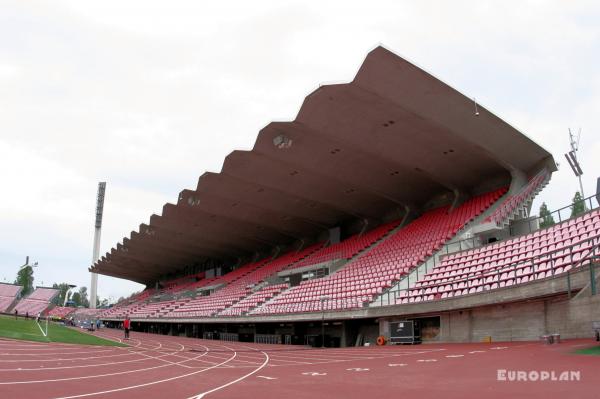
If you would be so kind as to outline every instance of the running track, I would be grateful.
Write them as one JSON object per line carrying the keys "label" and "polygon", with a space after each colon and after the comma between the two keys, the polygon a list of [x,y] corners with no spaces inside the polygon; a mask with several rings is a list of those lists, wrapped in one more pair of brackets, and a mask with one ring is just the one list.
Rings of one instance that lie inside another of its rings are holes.
{"label": "running track", "polygon": [[[436,398],[557,398],[561,397],[600,398],[600,357],[570,354],[576,348],[594,345],[591,340],[568,341],[558,345],[547,346],[537,343],[450,344],[331,349],[310,349],[286,346],[232,343],[138,333],[133,332],[127,348],[34,343],[23,341],[0,340],[0,398],[33,399],[60,398],[138,398],[201,399],[249,398],[253,399],[322,398],[369,399],[399,397]],[[497,369],[552,371],[558,373],[567,370],[580,371],[581,381],[497,382]],[[96,334],[115,340],[121,340],[121,331],[105,330]]]}

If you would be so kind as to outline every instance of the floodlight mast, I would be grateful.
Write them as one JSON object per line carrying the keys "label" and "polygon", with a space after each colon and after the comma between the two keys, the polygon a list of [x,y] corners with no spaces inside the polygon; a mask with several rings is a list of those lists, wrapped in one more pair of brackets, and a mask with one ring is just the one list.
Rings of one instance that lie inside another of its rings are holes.
{"label": "floodlight mast", "polygon": [[577,158],[577,153],[579,148],[579,144],[581,132],[580,128],[578,132],[576,138],[575,136],[570,128],[568,128],[571,150],[569,153],[565,154],[568,162],[579,181],[581,198],[585,198],[581,175],[582,177],[583,172]]}
{"label": "floodlight mast", "polygon": [[[106,182],[101,182],[98,184],[97,201],[95,223],[95,228],[93,250],[93,256],[92,263],[94,263],[98,260],[101,235],[101,230],[103,211],[104,200],[105,196]],[[98,277],[97,274],[92,272],[91,275],[90,300],[90,308],[94,309],[96,308],[97,294],[97,281]]]}

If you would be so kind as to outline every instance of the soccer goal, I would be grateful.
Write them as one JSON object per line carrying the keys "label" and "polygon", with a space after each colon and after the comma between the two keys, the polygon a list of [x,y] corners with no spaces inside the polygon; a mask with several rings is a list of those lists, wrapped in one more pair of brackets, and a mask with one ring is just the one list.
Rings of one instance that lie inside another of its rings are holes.
{"label": "soccer goal", "polygon": [[41,332],[44,337],[47,337],[48,333],[48,316],[38,316],[36,319],[37,326],[38,326]]}

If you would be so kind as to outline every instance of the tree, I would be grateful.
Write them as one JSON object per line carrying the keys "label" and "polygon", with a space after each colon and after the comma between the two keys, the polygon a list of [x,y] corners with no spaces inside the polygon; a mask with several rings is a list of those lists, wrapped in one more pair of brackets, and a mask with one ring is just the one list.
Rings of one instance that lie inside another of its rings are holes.
{"label": "tree", "polygon": [[84,286],[80,287],[80,288],[78,292],[80,297],[80,305],[84,307],[88,308],[90,305],[87,292],[87,287]]}
{"label": "tree", "polygon": [[23,267],[18,271],[16,279],[14,283],[23,287],[21,293],[22,297],[27,295],[33,291],[33,285],[34,279],[33,274],[33,270],[32,266],[28,265]]}
{"label": "tree", "polygon": [[546,228],[554,225],[555,221],[547,206],[545,202],[541,205],[539,212],[539,217],[541,220],[540,224],[540,228]]}
{"label": "tree", "polygon": [[578,190],[574,196],[571,208],[571,218],[579,215],[585,212],[586,211],[586,207],[582,197]]}
{"label": "tree", "polygon": [[51,287],[59,290],[59,294],[52,300],[52,303],[59,306],[63,306],[67,292],[69,289],[69,284],[67,283],[59,283],[61,284],[54,283]]}
{"label": "tree", "polygon": [[75,307],[83,306],[81,304],[81,297],[79,293],[80,292],[73,292],[70,299],[73,303]]}

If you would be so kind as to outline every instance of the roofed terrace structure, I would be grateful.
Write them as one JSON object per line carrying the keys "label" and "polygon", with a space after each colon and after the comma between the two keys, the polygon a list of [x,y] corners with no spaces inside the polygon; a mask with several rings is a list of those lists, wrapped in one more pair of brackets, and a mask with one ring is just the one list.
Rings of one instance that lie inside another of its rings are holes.
{"label": "roofed terrace structure", "polygon": [[426,72],[382,47],[378,47],[369,53],[353,81],[349,83],[321,86],[307,97],[294,121],[271,123],[261,130],[252,151],[234,151],[227,156],[220,173],[205,173],[200,177],[196,189],[181,191],[176,204],[166,204],[161,215],[152,215],[149,224],[143,224],[90,268],[93,272],[131,280],[149,285],[168,273],[191,264],[211,260],[235,263],[292,243],[307,243],[329,229],[354,222],[375,225],[410,214],[419,214],[434,200],[441,198],[447,203],[458,203],[464,198],[503,186],[521,184],[544,168],[550,173],[557,170],[552,155],[530,139],[483,107]]}

